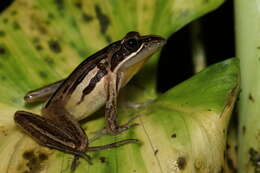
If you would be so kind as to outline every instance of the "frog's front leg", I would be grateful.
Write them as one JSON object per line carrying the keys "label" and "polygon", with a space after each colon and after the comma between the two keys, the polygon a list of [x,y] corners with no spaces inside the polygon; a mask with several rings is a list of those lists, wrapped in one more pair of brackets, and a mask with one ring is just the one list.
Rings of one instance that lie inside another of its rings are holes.
{"label": "frog's front leg", "polygon": [[111,135],[117,135],[126,130],[134,126],[139,125],[136,123],[131,123],[136,117],[130,120],[125,124],[123,125],[119,125],[117,119],[117,98],[121,83],[122,75],[123,74],[118,73],[116,77],[111,75],[112,76],[108,76],[107,81],[107,91],[108,91],[105,109],[106,128],[101,132],[103,133]]}

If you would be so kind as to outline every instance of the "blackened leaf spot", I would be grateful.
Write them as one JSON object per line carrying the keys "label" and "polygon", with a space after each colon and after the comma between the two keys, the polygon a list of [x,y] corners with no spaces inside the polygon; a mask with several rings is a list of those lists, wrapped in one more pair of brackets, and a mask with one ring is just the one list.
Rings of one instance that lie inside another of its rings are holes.
{"label": "blackened leaf spot", "polygon": [[260,155],[258,151],[253,148],[250,148],[249,151],[249,155],[251,163],[255,168],[255,172],[257,173],[260,172]]}
{"label": "blackened leaf spot", "polygon": [[54,15],[52,13],[48,13],[48,18],[50,19],[54,19]]}
{"label": "blackened leaf spot", "polygon": [[93,20],[93,17],[91,15],[84,13],[83,12],[82,17],[83,21],[87,22],[87,23]]}
{"label": "blackened leaf spot", "polygon": [[101,157],[99,158],[101,162],[101,163],[105,163],[106,161],[106,157]]}
{"label": "blackened leaf spot", "polygon": [[56,5],[58,10],[61,12],[64,10],[64,0],[56,0],[54,1]]}
{"label": "blackened leaf spot", "polygon": [[176,138],[177,137],[176,133],[175,133],[171,135],[172,138]]}
{"label": "blackened leaf spot", "polygon": [[54,40],[50,40],[48,43],[50,50],[51,50],[55,53],[60,53],[61,52],[61,48],[59,43],[57,42],[59,41]]}
{"label": "blackened leaf spot", "polygon": [[29,171],[27,172],[34,173],[39,172],[41,170],[42,166],[42,162],[48,159],[48,156],[46,154],[42,153],[37,154],[32,150],[30,151],[25,151],[23,154],[23,158],[24,158],[26,162],[27,170],[29,169]]}
{"label": "blackened leaf spot", "polygon": [[39,158],[42,162],[43,161],[48,159],[48,156],[46,154],[42,153],[39,154]]}
{"label": "blackened leaf spot", "polygon": [[16,31],[17,30],[21,29],[21,27],[19,23],[15,22],[13,23],[13,27]]}
{"label": "blackened leaf spot", "polygon": [[3,21],[4,24],[7,24],[9,20],[7,19],[9,18],[4,18]]}
{"label": "blackened leaf spot", "polygon": [[220,173],[224,173],[224,167],[222,166],[219,172]]}
{"label": "blackened leaf spot", "polygon": [[4,31],[0,31],[0,37],[4,37],[5,36],[5,32]]}
{"label": "blackened leaf spot", "polygon": [[251,93],[250,93],[248,97],[250,101],[255,102],[255,100]]}
{"label": "blackened leaf spot", "polygon": [[39,76],[45,79],[48,77],[46,76],[48,76],[46,72],[42,71],[40,71],[39,74]]}
{"label": "blackened leaf spot", "polygon": [[35,47],[38,51],[42,50],[43,48],[40,44],[36,44]]}
{"label": "blackened leaf spot", "polygon": [[227,159],[227,163],[228,167],[232,170],[236,170],[232,159],[228,157]]}
{"label": "blackened leaf spot", "polygon": [[34,157],[34,155],[33,151],[27,151],[23,153],[23,158],[28,160]]}
{"label": "blackened leaf spot", "polygon": [[0,47],[0,56],[2,53],[2,55],[6,53],[6,50],[2,47]]}
{"label": "blackened leaf spot", "polygon": [[47,64],[51,66],[54,65],[54,62],[52,58],[48,57],[47,56],[44,60]]}
{"label": "blackened leaf spot", "polygon": [[13,16],[15,16],[17,13],[17,11],[12,11],[11,14]]}
{"label": "blackened leaf spot", "polygon": [[246,132],[246,126],[242,126],[242,134],[244,135]]}
{"label": "blackened leaf spot", "polygon": [[81,2],[77,2],[74,4],[78,9],[82,9],[82,3]]}
{"label": "blackened leaf spot", "polygon": [[181,170],[185,169],[186,165],[186,161],[185,157],[179,157],[177,160],[177,164],[179,169]]}
{"label": "blackened leaf spot", "polygon": [[238,145],[235,145],[235,152],[238,152]]}
{"label": "blackened leaf spot", "polygon": [[157,149],[154,151],[154,155],[158,155],[157,154],[159,150]]}
{"label": "blackened leaf spot", "polygon": [[112,42],[112,38],[108,35],[106,35],[105,38],[108,43],[111,43]]}
{"label": "blackened leaf spot", "polygon": [[96,15],[100,25],[100,32],[104,34],[105,34],[107,30],[110,23],[110,21],[108,17],[109,16],[107,16],[102,12],[100,7],[97,5],[95,5],[95,9]]}
{"label": "blackened leaf spot", "polygon": [[228,143],[226,146],[227,151],[228,150],[230,149],[230,145]]}

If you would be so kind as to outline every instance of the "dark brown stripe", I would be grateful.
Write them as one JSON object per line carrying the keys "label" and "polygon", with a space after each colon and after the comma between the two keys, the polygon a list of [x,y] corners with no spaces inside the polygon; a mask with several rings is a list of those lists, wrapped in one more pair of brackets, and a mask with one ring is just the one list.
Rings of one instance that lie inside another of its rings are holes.
{"label": "dark brown stripe", "polygon": [[95,76],[91,79],[88,86],[84,88],[84,91],[83,89],[82,95],[80,101],[76,104],[79,104],[83,101],[85,96],[89,94],[92,90],[94,90],[95,87],[98,82],[108,73],[106,69],[102,69],[104,70],[99,70]]}
{"label": "dark brown stripe", "polygon": [[96,64],[93,63],[92,65],[88,67],[89,68],[85,70],[76,80],[73,84],[74,85],[70,86],[70,88],[68,92],[69,94],[73,93],[73,92],[76,88],[84,79],[89,72],[95,68]]}
{"label": "dark brown stripe", "polygon": [[[76,88],[82,81],[85,77],[91,70],[95,68],[97,62],[101,61],[103,59],[107,57],[105,56],[102,56],[102,52],[105,55],[105,50],[103,50],[92,56],[91,56],[82,62],[69,76],[63,83],[56,91],[51,97],[47,103],[46,102],[45,108],[47,108],[53,100],[53,98],[62,99],[66,99],[68,95],[69,96],[70,96]],[[65,96],[64,98],[62,97]]]}
{"label": "dark brown stripe", "polygon": [[122,50],[125,48],[122,48],[112,56],[111,61],[111,70],[113,71],[118,64],[127,56],[125,55],[124,55],[126,51],[127,50]]}

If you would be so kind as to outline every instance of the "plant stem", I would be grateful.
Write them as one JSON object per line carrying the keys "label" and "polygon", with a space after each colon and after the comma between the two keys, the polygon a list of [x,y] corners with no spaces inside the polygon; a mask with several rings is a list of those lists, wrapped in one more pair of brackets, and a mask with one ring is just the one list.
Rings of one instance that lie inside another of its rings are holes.
{"label": "plant stem", "polygon": [[260,167],[259,163],[260,149],[260,102],[260,56],[260,1],[257,0],[255,1],[235,0],[235,13],[236,35],[236,55],[240,58],[241,74],[241,91],[239,105],[239,145],[238,168],[239,172],[259,172]]}

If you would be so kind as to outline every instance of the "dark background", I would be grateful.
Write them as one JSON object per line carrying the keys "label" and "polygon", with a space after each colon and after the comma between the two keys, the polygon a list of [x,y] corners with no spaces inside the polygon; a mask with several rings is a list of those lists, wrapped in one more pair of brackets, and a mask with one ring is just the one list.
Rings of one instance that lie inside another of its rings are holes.
{"label": "dark background", "polygon": [[[206,15],[199,19],[201,26],[201,32],[200,39],[204,43],[206,58],[207,56],[207,65],[213,64],[221,61],[235,56],[234,45],[234,30],[233,7],[233,1],[227,0],[224,4],[214,11]],[[191,23],[183,28],[172,35],[169,39],[167,45],[163,48],[161,56],[159,61],[158,74],[158,84],[157,84],[159,92],[163,92],[190,77],[193,75],[193,70],[191,53]]]}
{"label": "dark background", "polygon": [[[199,19],[199,23],[201,24],[201,33],[200,38],[205,48],[205,52],[207,59],[207,65],[213,64],[231,57],[235,57],[234,48],[234,32],[233,9],[233,1],[227,0],[221,7],[214,11],[206,15]],[[167,45],[163,48],[161,56],[159,61],[158,72],[158,79],[157,88],[159,92],[163,92],[193,75],[192,57],[191,46],[191,24],[189,24],[171,36],[168,40]],[[14,0],[1,0],[0,5],[0,13],[10,5]]]}

